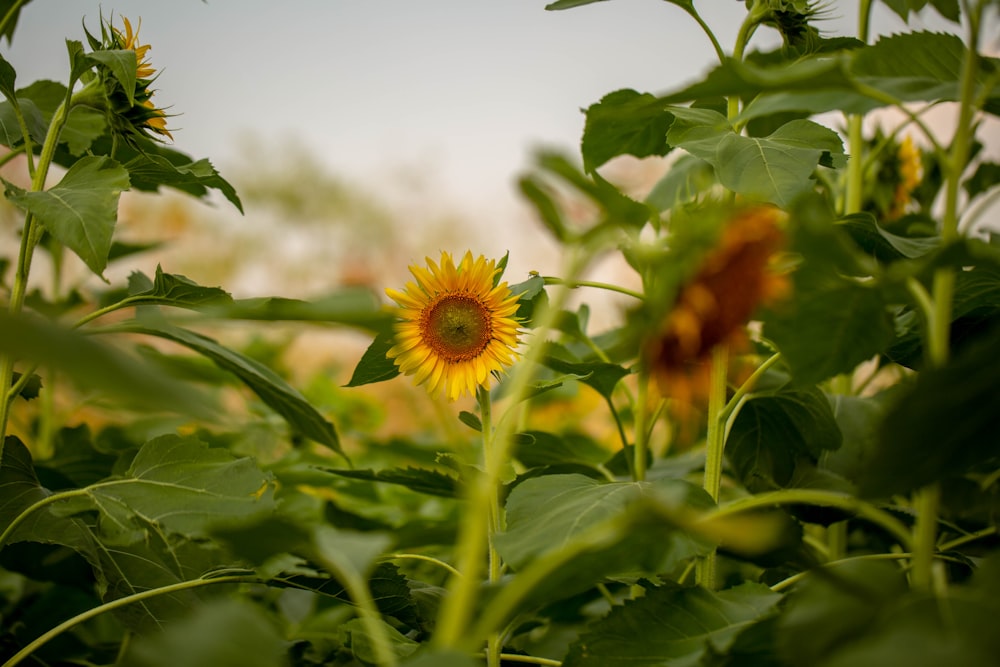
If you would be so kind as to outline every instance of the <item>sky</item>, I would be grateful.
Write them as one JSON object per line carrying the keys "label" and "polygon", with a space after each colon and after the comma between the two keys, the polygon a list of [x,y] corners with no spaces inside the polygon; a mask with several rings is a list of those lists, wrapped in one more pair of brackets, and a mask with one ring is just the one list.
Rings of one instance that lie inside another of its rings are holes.
{"label": "sky", "polygon": [[[305,149],[331,170],[371,188],[390,187],[388,175],[402,168],[420,173],[443,197],[471,215],[502,227],[504,217],[525,209],[514,184],[538,147],[555,147],[576,157],[584,119],[582,109],[620,87],[660,93],[699,79],[716,61],[705,35],[679,7],[660,0],[614,0],[563,11],[545,11],[546,0],[284,0],[34,0],[24,7],[13,43],[0,49],[17,70],[19,86],[41,78],[66,80],[65,38],[84,40],[83,24],[98,34],[101,13],[123,15],[141,23],[140,43],[150,43],[149,62],[160,71],[155,102],[173,113],[174,147],[197,158],[209,157],[225,176],[227,167],[245,160],[248,143],[277,155]],[[745,12],[742,0],[698,0],[700,11],[723,45],[731,45]],[[823,27],[832,34],[852,34],[858,0],[836,0]],[[877,4],[873,24],[876,34],[901,28],[901,21]],[[762,29],[751,45],[771,49],[779,40],[774,32]],[[931,13],[913,25],[939,26]]]}

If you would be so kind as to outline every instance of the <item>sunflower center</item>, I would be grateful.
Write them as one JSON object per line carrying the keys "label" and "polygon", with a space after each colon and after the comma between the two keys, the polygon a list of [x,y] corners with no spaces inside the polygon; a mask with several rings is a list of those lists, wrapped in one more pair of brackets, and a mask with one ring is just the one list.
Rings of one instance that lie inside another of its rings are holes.
{"label": "sunflower center", "polygon": [[475,358],[486,348],[492,337],[491,313],[483,302],[472,296],[452,294],[437,298],[423,314],[422,325],[425,341],[439,356],[450,362],[464,361]]}

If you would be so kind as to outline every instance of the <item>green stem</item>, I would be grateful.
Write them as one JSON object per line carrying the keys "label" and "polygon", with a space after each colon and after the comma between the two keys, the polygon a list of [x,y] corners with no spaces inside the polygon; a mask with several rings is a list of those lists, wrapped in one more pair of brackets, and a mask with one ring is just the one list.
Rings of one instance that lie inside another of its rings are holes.
{"label": "green stem", "polygon": [[913,500],[916,519],[913,528],[913,564],[911,574],[911,582],[915,589],[931,592],[933,583],[933,573],[932,568],[934,556],[937,550],[937,520],[940,502],[940,487],[938,483],[931,483],[916,492]]}
{"label": "green stem", "polygon": [[[570,288],[565,285],[554,293],[548,306],[541,315],[533,334],[534,340],[528,346],[522,359],[513,367],[508,383],[509,407],[496,425],[492,440],[492,447],[485,460],[484,471],[468,484],[465,520],[461,523],[456,549],[456,564],[461,576],[453,576],[448,586],[448,594],[443,601],[434,642],[442,648],[451,648],[481,640],[485,635],[467,633],[479,588],[484,549],[488,541],[487,523],[482,518],[487,516],[499,483],[504,462],[508,459],[519,405],[528,394],[530,383],[546,347],[546,335],[551,331],[568,299]],[[572,283],[589,262],[591,252],[586,248],[572,248],[566,261],[567,282]]]}
{"label": "green stem", "polygon": [[645,296],[640,292],[634,291],[614,284],[596,281],[579,280],[569,281],[556,277],[546,275],[543,279],[545,285],[562,285],[573,289],[581,287],[587,287],[605,290],[629,296],[639,300],[644,300]]}
{"label": "green stem", "polygon": [[227,575],[213,578],[205,578],[182,582],[144,591],[119,598],[90,609],[63,622],[36,638],[4,663],[2,667],[14,667],[41,647],[64,632],[103,613],[121,608],[131,604],[162,595],[170,594],[203,586],[230,583],[262,583],[259,577],[248,575]]}
{"label": "green stem", "polygon": [[[40,239],[42,231],[40,224],[36,220],[30,213],[26,215],[8,308],[10,315],[17,315],[22,311],[27,288],[28,279],[34,249]],[[32,178],[31,192],[43,191],[48,171],[53,159],[60,135],[68,114],[69,103],[67,98],[54,112],[40,154],[38,166]],[[9,393],[13,378],[14,358],[3,352],[0,356],[0,462],[3,461],[4,442],[13,401]]]}
{"label": "green stem", "polygon": [[[719,345],[712,349],[707,422],[706,449],[706,457],[703,487],[713,500],[718,502],[721,484],[725,442],[725,411],[728,368],[728,346]],[[696,583],[712,591],[716,586],[716,575],[717,553],[714,548],[698,564],[696,575]]]}
{"label": "green stem", "polygon": [[648,415],[648,391],[649,375],[643,364],[638,373],[638,399],[634,407],[634,437],[635,441],[634,448],[634,481],[644,481],[646,477],[649,446],[649,430],[646,423]]}
{"label": "green stem", "polygon": [[[488,518],[487,546],[488,552],[488,581],[492,584],[498,582],[502,575],[502,560],[495,547],[495,537],[502,529],[499,482],[491,487]],[[481,419],[484,463],[492,458],[491,451],[493,443],[492,407],[489,387],[480,385],[477,389],[477,396]],[[486,657],[487,667],[500,667],[500,655],[502,648],[502,638],[498,632],[491,632],[486,638]]]}
{"label": "green stem", "polygon": [[447,570],[452,576],[462,576],[459,571],[449,564],[439,559],[429,556],[421,554],[401,553],[394,553],[384,557],[391,560],[416,560],[430,563]]}
{"label": "green stem", "polygon": [[698,24],[711,42],[720,63],[725,63],[726,55],[721,45],[708,25],[704,20],[696,11],[693,1],[689,6],[682,4],[680,5]]}
{"label": "green stem", "polygon": [[755,509],[783,505],[804,504],[841,509],[882,528],[892,535],[907,551],[912,551],[912,536],[908,528],[891,514],[860,499],[846,494],[815,489],[785,489],[742,498],[722,506],[706,515],[706,520]]}
{"label": "green stem", "polygon": [[562,665],[562,661],[533,656],[529,656],[516,654],[508,654],[504,653],[499,656],[504,662],[515,662],[553,667],[559,667]]}

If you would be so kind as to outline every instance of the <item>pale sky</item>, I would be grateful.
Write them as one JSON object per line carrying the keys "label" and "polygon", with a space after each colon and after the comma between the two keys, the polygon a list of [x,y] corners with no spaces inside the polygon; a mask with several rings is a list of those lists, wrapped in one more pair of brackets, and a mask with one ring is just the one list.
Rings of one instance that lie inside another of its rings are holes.
{"label": "pale sky", "polygon": [[[544,11],[546,0],[227,0],[100,0],[35,0],[24,7],[12,47],[0,46],[17,70],[19,86],[40,78],[65,79],[64,38],[84,40],[81,22],[97,34],[101,11],[142,19],[141,42],[151,44],[150,61],[159,71],[157,103],[181,115],[171,120],[177,148],[198,157],[208,157],[221,168],[238,154],[236,143],[250,136],[266,147],[297,140],[337,171],[375,179],[381,170],[402,165],[431,165],[443,186],[458,198],[513,197],[512,179],[528,163],[532,147],[543,145],[576,150],[584,121],[580,110],[619,87],[659,93],[698,79],[714,62],[714,54],[702,32],[678,7],[658,0],[618,0],[557,12]],[[698,5],[724,45],[730,45],[744,12],[742,0],[702,0]],[[836,2],[828,31],[851,31],[857,0]],[[900,25],[879,7],[876,24],[883,28]],[[762,30],[763,44],[776,35]]]}

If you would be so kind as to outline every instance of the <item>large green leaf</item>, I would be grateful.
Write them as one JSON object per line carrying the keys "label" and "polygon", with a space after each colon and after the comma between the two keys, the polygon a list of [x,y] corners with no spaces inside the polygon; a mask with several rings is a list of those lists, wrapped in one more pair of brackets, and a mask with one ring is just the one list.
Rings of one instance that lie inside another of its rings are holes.
{"label": "large green leaf", "polygon": [[[9,101],[0,102],[0,144],[13,148],[19,146],[23,141],[23,133],[14,107]],[[46,130],[44,118],[34,103],[29,99],[20,99],[18,105],[29,133],[32,139],[41,142]]]}
{"label": "large green leaf", "polygon": [[894,338],[894,327],[881,291],[847,279],[831,283],[809,284],[804,281],[796,281],[793,301],[765,317],[764,335],[776,345],[790,369],[797,384],[805,385],[816,383],[838,374],[850,372],[860,363],[885,350]]}
{"label": "large green leaf", "polygon": [[170,340],[185,346],[209,359],[218,366],[234,374],[266,404],[282,416],[296,432],[330,448],[344,456],[334,425],[326,419],[295,389],[268,367],[220,344],[212,339],[191,331],[172,326],[152,327],[133,321],[118,326],[113,330],[145,334]]}
{"label": "large green leaf", "polygon": [[670,145],[682,148],[691,154],[714,165],[718,165],[717,153],[722,139],[733,133],[732,127],[724,115],[712,109],[678,107],[672,106],[668,108],[675,117],[667,135],[667,139]]}
{"label": "large green leaf", "polygon": [[212,524],[244,518],[273,509],[271,495],[267,491],[271,479],[248,458],[238,458],[225,449],[211,448],[197,438],[167,435],[150,440],[139,450],[128,469],[120,475],[71,492],[71,497],[56,506],[60,513],[66,515],[97,509],[100,513],[100,525],[104,536],[115,541],[135,542],[137,533],[145,533],[146,526],[151,524],[161,530],[195,538],[208,537]]}
{"label": "large green leaf", "polygon": [[[59,142],[67,147],[70,157],[75,158],[87,151],[94,142],[105,133],[106,123],[103,112],[93,108],[81,106],[73,106],[70,111],[59,137]],[[39,80],[18,91],[19,97],[32,102],[41,116],[41,127],[39,131],[30,126],[32,135],[39,144],[43,140],[47,126],[58,106],[66,99],[66,88],[63,84],[47,80]],[[67,167],[71,167],[74,160],[60,163]],[[62,155],[57,153],[57,160],[62,160]]]}
{"label": "large green leaf", "polygon": [[[557,550],[596,527],[608,524],[630,525],[629,509],[649,496],[658,499],[669,498],[670,503],[693,510],[704,510],[713,506],[712,500],[700,488],[681,480],[669,479],[638,483],[623,482],[605,483],[579,474],[546,475],[523,481],[512,490],[507,501],[507,530],[496,537],[497,547],[507,563],[516,569],[523,568],[542,555]],[[649,528],[645,536],[638,528],[631,535],[637,542],[648,541],[647,551],[633,550],[629,559],[603,563],[605,572],[625,572],[642,566],[653,567],[660,565],[672,549],[674,558],[683,558],[702,552],[705,547],[678,533],[672,536],[663,524]]]}
{"label": "large green leaf", "polygon": [[613,608],[607,616],[596,622],[573,643],[563,663],[564,667],[658,667],[664,665],[698,665],[706,654],[725,651],[740,632],[761,618],[770,614],[782,597],[760,584],[746,583],[734,588],[716,593],[697,587],[682,587],[671,584],[648,590],[644,596]]}
{"label": "large green leaf", "polygon": [[77,254],[95,274],[102,275],[110,252],[112,235],[117,219],[118,202],[121,192],[129,188],[129,173],[116,161],[103,157],[83,157],[68,170],[59,183],[48,190],[39,192],[28,192],[7,183],[6,197],[18,206],[34,215],[57,240]]}
{"label": "large green leaf", "polygon": [[841,445],[842,436],[825,396],[816,388],[801,390],[778,390],[755,396],[745,403],[733,423],[726,445],[726,454],[738,477],[748,489],[755,492],[792,485],[794,472],[801,461],[813,465],[824,451],[835,450]]}
{"label": "large green leaf", "polygon": [[862,82],[905,101],[957,100],[959,96],[959,83],[966,46],[958,35],[936,32],[909,32],[882,37],[872,46],[857,51],[851,66],[851,72]]}
{"label": "large green leaf", "polygon": [[793,120],[780,127],[768,137],[759,138],[727,133],[719,142],[714,163],[721,183],[727,188],[748,198],[766,201],[785,207],[789,206],[795,198],[813,187],[812,175],[816,168],[825,161],[831,166],[841,166],[844,161],[843,144],[834,131],[807,120]]}
{"label": "large green leaf", "polygon": [[379,332],[388,330],[394,318],[383,308],[380,300],[371,289],[359,287],[345,287],[327,295],[307,301],[277,297],[242,299],[225,306],[214,308],[211,314],[216,316],[237,319],[272,321],[300,321],[334,323],[356,326]]}

